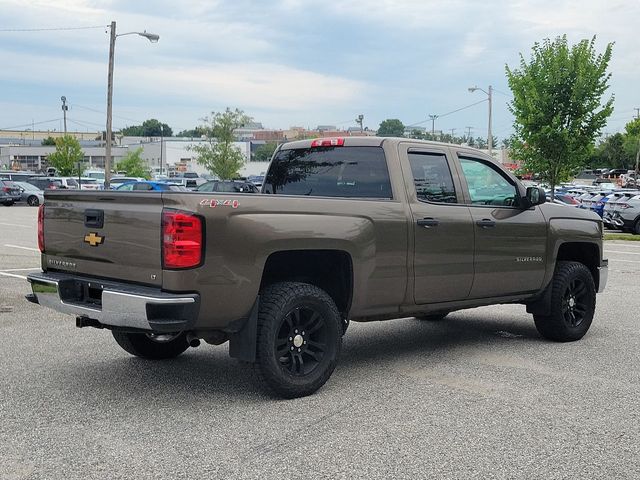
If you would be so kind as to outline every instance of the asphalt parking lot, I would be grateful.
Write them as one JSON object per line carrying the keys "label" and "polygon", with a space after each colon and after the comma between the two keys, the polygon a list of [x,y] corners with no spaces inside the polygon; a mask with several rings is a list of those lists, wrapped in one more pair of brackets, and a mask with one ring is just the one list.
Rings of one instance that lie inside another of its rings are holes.
{"label": "asphalt parking lot", "polygon": [[286,401],[265,397],[258,388],[251,367],[229,358],[226,347],[201,346],[168,363],[135,359],[119,348],[108,331],[76,328],[73,319],[25,302],[28,286],[23,276],[40,265],[36,244],[36,207],[0,207],[0,479],[175,478],[196,479],[263,478],[470,478],[575,479],[596,478],[636,479],[640,477],[640,280],[640,242],[606,242],[606,253],[610,261],[609,285],[599,297],[596,317],[589,333],[580,343],[556,344],[541,339],[524,307],[511,305],[480,308],[454,313],[441,323],[424,323],[411,318],[367,324],[353,324],[346,335],[340,364],[327,385],[311,397]]}

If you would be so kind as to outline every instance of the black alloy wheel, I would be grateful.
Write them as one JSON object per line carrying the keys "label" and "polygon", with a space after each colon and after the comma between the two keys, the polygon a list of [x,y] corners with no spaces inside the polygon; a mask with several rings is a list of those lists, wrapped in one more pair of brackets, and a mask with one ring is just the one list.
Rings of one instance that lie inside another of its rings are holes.
{"label": "black alloy wheel", "polygon": [[534,319],[537,330],[544,337],[552,341],[565,342],[579,340],[586,334],[590,327],[595,313],[596,297],[596,289],[594,279],[588,267],[581,263],[572,261],[559,261],[556,266],[553,279],[547,288],[550,289],[550,302],[548,315],[534,314]]}
{"label": "black alloy wheel", "polygon": [[580,278],[575,278],[569,282],[562,300],[562,310],[565,321],[572,327],[577,327],[584,321],[588,306],[587,286]]}
{"label": "black alloy wheel", "polygon": [[312,394],[326,382],[336,367],[342,343],[343,323],[334,301],[325,291],[314,285],[298,282],[280,282],[266,287],[261,293],[257,324],[256,369],[263,386],[271,393],[284,398],[295,398]]}
{"label": "black alloy wheel", "polygon": [[311,306],[303,306],[295,308],[283,317],[280,326],[275,344],[275,353],[281,366],[290,374],[300,376],[309,374],[317,367],[324,357],[327,347],[326,339],[328,327],[321,313]]}

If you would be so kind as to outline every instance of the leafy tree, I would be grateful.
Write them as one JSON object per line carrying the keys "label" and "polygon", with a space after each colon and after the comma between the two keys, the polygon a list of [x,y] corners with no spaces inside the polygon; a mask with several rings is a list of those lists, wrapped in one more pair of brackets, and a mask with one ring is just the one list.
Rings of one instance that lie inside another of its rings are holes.
{"label": "leafy tree", "polygon": [[256,161],[263,162],[270,161],[278,145],[276,142],[269,142],[257,147],[253,155],[253,160]]}
{"label": "leafy tree", "polygon": [[379,136],[402,137],[404,135],[405,127],[402,122],[398,119],[389,119],[382,121],[378,129],[377,134]]}
{"label": "leafy tree", "polygon": [[[64,176],[68,176],[80,174],[85,170],[83,163],[84,153],[77,139],[69,134],[55,139],[56,151],[48,156],[48,161],[50,166],[54,167],[59,175]],[[79,166],[80,172],[77,171]]]}
{"label": "leafy tree", "polygon": [[486,139],[485,139],[482,137],[477,137],[474,142],[475,148],[482,149],[486,149],[488,145]]}
{"label": "leafy tree", "polygon": [[202,137],[205,133],[205,131],[200,127],[195,127],[194,129],[188,130],[184,130],[180,132],[175,136],[180,137],[189,137],[193,138],[197,137],[198,138]]}
{"label": "leafy tree", "polygon": [[210,116],[204,118],[204,123],[201,127],[205,133],[206,141],[205,143],[192,146],[191,148],[196,154],[196,161],[202,165],[214,175],[223,180],[237,178],[245,160],[241,151],[234,146],[235,137],[233,133],[235,129],[239,128],[252,121],[251,117],[245,115],[243,111],[237,109],[233,110],[226,108],[225,112],[212,112]]}
{"label": "leafy tree", "polygon": [[512,151],[513,156],[523,162],[525,169],[539,174],[541,178],[550,184],[553,193],[556,185],[563,180],[567,180],[573,171],[586,163],[592,150],[596,138],[613,109],[613,96],[602,105],[601,100],[608,87],[610,76],[607,71],[612,52],[612,44],[608,44],[603,54],[598,54],[595,49],[595,36],[590,40],[583,40],[573,46],[569,46],[565,35],[552,41],[548,39],[534,44],[530,61],[526,61],[521,53],[519,69],[506,67],[506,75],[514,97],[508,108],[515,117],[514,128],[515,132]]}
{"label": "leafy tree", "polygon": [[42,140],[41,145],[44,146],[54,146],[56,145],[55,140],[53,137],[49,136],[48,137]]}
{"label": "leafy tree", "polygon": [[117,171],[124,171],[126,176],[135,177],[142,177],[148,179],[150,178],[150,174],[147,163],[141,156],[143,150],[142,146],[133,151],[128,151],[127,155],[119,162],[117,164]]}
{"label": "leafy tree", "polygon": [[121,134],[125,136],[135,136],[154,137],[159,136],[170,137],[174,134],[172,130],[166,123],[162,123],[156,119],[149,119],[144,121],[141,125],[127,127],[121,130]]}

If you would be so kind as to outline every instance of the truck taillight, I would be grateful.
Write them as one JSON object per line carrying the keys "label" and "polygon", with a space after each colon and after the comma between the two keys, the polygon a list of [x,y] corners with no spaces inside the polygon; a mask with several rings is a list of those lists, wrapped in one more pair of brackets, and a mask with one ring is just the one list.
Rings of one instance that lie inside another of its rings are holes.
{"label": "truck taillight", "polygon": [[162,215],[163,268],[168,269],[182,269],[196,267],[202,263],[203,254],[204,236],[203,225],[201,217],[190,213],[177,210],[164,209]]}
{"label": "truck taillight", "polygon": [[340,137],[341,138],[329,138],[317,139],[313,140],[311,144],[311,148],[322,147],[340,146],[344,146],[345,139]]}
{"label": "truck taillight", "polygon": [[44,218],[45,208],[44,204],[39,206],[38,213],[37,232],[38,248],[43,254],[45,249],[44,236]]}

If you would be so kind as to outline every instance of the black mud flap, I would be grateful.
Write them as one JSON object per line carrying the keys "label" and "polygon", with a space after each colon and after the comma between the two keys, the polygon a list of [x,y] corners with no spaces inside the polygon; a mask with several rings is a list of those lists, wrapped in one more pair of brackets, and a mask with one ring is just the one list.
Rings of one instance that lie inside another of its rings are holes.
{"label": "black mud flap", "polygon": [[538,315],[547,316],[551,314],[551,295],[552,291],[553,277],[543,292],[535,300],[526,303],[526,311],[531,314]]}
{"label": "black mud flap", "polygon": [[244,324],[239,331],[230,334],[229,341],[229,355],[233,358],[247,362],[254,363],[256,358],[257,334],[257,323],[260,297],[258,296],[254,304],[249,316],[244,322]]}

